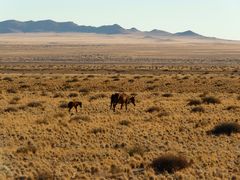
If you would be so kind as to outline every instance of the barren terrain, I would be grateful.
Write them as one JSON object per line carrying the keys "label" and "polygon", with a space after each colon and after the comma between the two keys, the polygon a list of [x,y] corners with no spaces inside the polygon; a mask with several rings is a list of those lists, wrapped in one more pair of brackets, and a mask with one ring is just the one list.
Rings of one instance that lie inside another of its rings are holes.
{"label": "barren terrain", "polygon": [[[0,157],[0,179],[97,179],[240,179],[240,133],[234,133],[229,136],[225,135],[215,136],[206,133],[215,126],[224,122],[240,122],[240,43],[231,41],[220,41],[188,40],[178,39],[174,41],[145,37],[106,36],[67,34],[47,34],[31,35],[0,35]],[[165,154],[170,154],[180,156],[191,162],[190,166],[175,172],[157,172],[152,165],[153,160]],[[115,113],[109,109],[110,103],[110,95],[115,92],[123,92],[136,96],[136,106],[129,104],[127,112],[118,105]],[[83,102],[83,107],[76,112],[73,108],[69,114],[66,104],[72,100],[77,100]],[[215,102],[205,100],[209,98]]]}

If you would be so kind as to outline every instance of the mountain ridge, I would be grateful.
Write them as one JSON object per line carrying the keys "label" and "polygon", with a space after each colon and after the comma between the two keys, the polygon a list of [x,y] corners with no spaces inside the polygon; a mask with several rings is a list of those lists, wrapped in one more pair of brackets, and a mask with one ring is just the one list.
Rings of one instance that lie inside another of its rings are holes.
{"label": "mountain ridge", "polygon": [[97,27],[93,26],[79,25],[71,21],[61,22],[57,22],[50,19],[46,19],[48,20],[31,21],[33,20],[27,21],[8,20],[0,22],[0,34],[7,33],[38,33],[43,32],[41,33],[49,32],[64,33],[68,32],[85,33],[108,34],[106,35],[123,34],[141,34],[149,36],[160,36],[167,37],[165,36],[171,37],[171,36],[175,37],[179,37],[200,38],[210,38],[196,33],[190,30],[182,32],[172,33],[165,31],[157,29],[154,29],[150,31],[141,31],[134,27],[129,29],[126,29],[117,24],[109,25],[105,25]]}

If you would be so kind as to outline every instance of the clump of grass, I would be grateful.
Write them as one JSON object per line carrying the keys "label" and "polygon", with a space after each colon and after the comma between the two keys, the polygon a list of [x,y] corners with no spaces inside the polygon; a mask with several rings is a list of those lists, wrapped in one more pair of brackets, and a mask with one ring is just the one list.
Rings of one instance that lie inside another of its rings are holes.
{"label": "clump of grass", "polygon": [[231,111],[232,110],[236,110],[240,108],[239,106],[232,105],[227,107],[226,106],[226,110]]}
{"label": "clump of grass", "polygon": [[220,104],[221,102],[218,98],[211,96],[207,96],[202,98],[202,102],[206,104]]}
{"label": "clump of grass", "polygon": [[191,112],[197,113],[195,112],[201,112],[201,113],[205,112],[205,109],[201,106],[195,106],[197,107],[193,107],[191,110]]}
{"label": "clump of grass", "polygon": [[4,77],[3,80],[5,81],[12,82],[14,80],[10,77]]}
{"label": "clump of grass", "polygon": [[63,108],[68,108],[68,103],[66,102],[61,101],[59,107],[65,109]]}
{"label": "clump of grass", "polygon": [[78,82],[79,81],[78,78],[74,78],[69,80],[65,81],[68,83]]}
{"label": "clump of grass", "polygon": [[43,125],[41,124],[45,125],[48,125],[49,123],[45,117],[44,119],[40,119],[36,120],[36,124],[38,124]]}
{"label": "clump of grass", "polygon": [[237,98],[237,100],[240,100],[240,94]]}
{"label": "clump of grass", "polygon": [[60,93],[57,93],[53,95],[53,99],[54,98],[64,97],[64,94]]}
{"label": "clump of grass", "polygon": [[189,167],[192,163],[192,161],[187,161],[185,157],[173,155],[164,155],[158,158],[154,159],[151,165],[154,170],[156,174],[165,173],[163,172],[173,173],[179,170]]}
{"label": "clump of grass", "polygon": [[30,102],[26,105],[29,107],[33,108],[42,107],[42,103],[41,102],[33,101],[31,102]]}
{"label": "clump of grass", "polygon": [[160,108],[156,106],[153,106],[148,108],[147,107],[146,112],[150,113],[159,112],[160,110]]}
{"label": "clump of grass", "polygon": [[134,81],[134,79],[129,79],[128,81],[129,83],[133,83]]}
{"label": "clump of grass", "polygon": [[64,91],[71,89],[71,86],[68,84],[63,84],[62,86],[63,90],[66,90]]}
{"label": "clump of grass", "polygon": [[73,97],[78,97],[78,94],[76,93],[71,93],[67,96],[70,97],[72,98]]}
{"label": "clump of grass", "polygon": [[37,175],[34,176],[34,179],[39,180],[49,180],[57,178],[55,177],[54,176],[52,173],[45,171],[40,171],[42,172],[38,172]]}
{"label": "clump of grass", "polygon": [[145,82],[148,84],[153,84],[155,82],[151,80],[150,80]]}
{"label": "clump of grass", "polygon": [[104,98],[108,97],[108,96],[102,93],[98,94],[95,95],[90,97],[89,100],[90,101],[91,101]]}
{"label": "clump of grass", "polygon": [[159,93],[157,92],[155,92],[150,95],[152,96],[159,96]]}
{"label": "clump of grass", "polygon": [[114,78],[113,81],[120,81],[120,78]]}
{"label": "clump of grass", "polygon": [[86,122],[90,121],[90,117],[86,115],[75,115],[77,116],[73,116],[70,120],[69,122],[74,122],[72,121],[80,123],[82,122]]}
{"label": "clump of grass", "polygon": [[142,147],[138,145],[134,146],[132,148],[128,149],[128,154],[131,156],[138,155],[143,156],[146,151],[147,153],[147,149]]}
{"label": "clump of grass", "polygon": [[16,112],[19,111],[14,107],[8,107],[4,109],[4,112],[9,112],[7,113]]}
{"label": "clump of grass", "polygon": [[84,95],[86,95],[90,93],[90,89],[86,88],[82,88],[78,91]]}
{"label": "clump of grass", "polygon": [[42,91],[40,95],[45,97],[49,95],[48,94],[46,91]]}
{"label": "clump of grass", "polygon": [[17,104],[20,99],[20,97],[16,97],[12,98],[12,100],[8,103],[11,104]]}
{"label": "clump of grass", "polygon": [[90,131],[95,134],[101,133],[105,133],[105,129],[104,129],[100,127],[98,128],[94,128]]}
{"label": "clump of grass", "polygon": [[30,142],[27,142],[29,143],[25,146],[22,146],[17,149],[16,152],[19,153],[26,153],[31,152],[35,154],[37,150],[37,147]]}
{"label": "clump of grass", "polygon": [[132,123],[131,122],[127,120],[123,120],[119,122],[120,125],[124,126],[128,126]]}
{"label": "clump of grass", "polygon": [[158,116],[159,118],[169,116],[171,114],[169,112],[163,111],[159,113]]}
{"label": "clump of grass", "polygon": [[11,89],[7,89],[7,93],[11,93],[14,94],[18,92],[13,88],[9,88]]}
{"label": "clump of grass", "polygon": [[30,87],[31,86],[27,85],[23,84],[25,85],[21,85],[19,88],[23,89],[30,88]]}
{"label": "clump of grass", "polygon": [[109,83],[111,81],[107,80],[102,81],[105,83]]}
{"label": "clump of grass", "polygon": [[65,114],[61,112],[57,113],[53,116],[56,118],[61,118],[65,117],[66,114]]}
{"label": "clump of grass", "polygon": [[135,76],[132,78],[136,79],[140,79],[142,77],[140,76]]}
{"label": "clump of grass", "polygon": [[195,99],[190,99],[187,105],[192,106],[196,106],[201,104],[201,100]]}
{"label": "clump of grass", "polygon": [[150,91],[154,90],[159,87],[157,85],[153,85],[151,86],[147,86],[145,89],[145,90]]}
{"label": "clump of grass", "polygon": [[96,76],[92,75],[89,75],[86,77],[90,78],[94,78]]}
{"label": "clump of grass", "polygon": [[198,96],[201,98],[203,98],[207,96],[209,94],[206,92],[204,92]]}
{"label": "clump of grass", "polygon": [[171,93],[165,93],[161,95],[164,97],[172,97],[174,95]]}
{"label": "clump of grass", "polygon": [[233,133],[240,133],[240,125],[236,122],[225,122],[227,123],[222,123],[218,125],[215,126],[212,130],[208,131],[207,132],[208,135],[212,134],[218,136],[222,134],[225,134],[229,136]]}

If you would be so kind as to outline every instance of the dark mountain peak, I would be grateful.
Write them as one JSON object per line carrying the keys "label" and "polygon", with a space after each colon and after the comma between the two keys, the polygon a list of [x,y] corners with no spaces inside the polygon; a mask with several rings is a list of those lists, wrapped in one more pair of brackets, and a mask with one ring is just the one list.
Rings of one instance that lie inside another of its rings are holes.
{"label": "dark mountain peak", "polygon": [[119,25],[118,24],[114,24],[112,25],[107,25],[101,26],[95,29],[95,33],[106,34],[122,34],[126,33],[126,30]]}
{"label": "dark mountain peak", "polygon": [[154,30],[147,32],[147,34],[154,36],[167,36],[171,35],[171,33],[164,31],[156,29],[152,29]]}
{"label": "dark mountain peak", "polygon": [[175,33],[175,35],[179,36],[183,36],[196,37],[203,37],[203,36],[194,32],[190,30],[187,31]]}
{"label": "dark mountain peak", "polygon": [[130,33],[137,33],[142,32],[137,29],[133,27],[133,28],[128,29],[126,30]]}

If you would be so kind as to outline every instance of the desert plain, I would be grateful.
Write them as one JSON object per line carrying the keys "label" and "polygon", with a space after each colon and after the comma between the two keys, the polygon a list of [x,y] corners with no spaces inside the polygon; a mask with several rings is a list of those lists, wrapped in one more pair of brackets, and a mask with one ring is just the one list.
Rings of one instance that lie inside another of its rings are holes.
{"label": "desert plain", "polygon": [[[77,34],[10,34],[0,35],[0,179],[234,179],[240,179],[240,133],[216,136],[206,133],[220,123],[230,122],[240,123],[240,42],[211,39],[168,39],[145,36]],[[157,172],[152,165],[154,159],[168,154],[183,157],[191,164],[187,167],[173,172]],[[110,96],[116,92],[123,92],[136,97],[136,107],[129,103],[127,111],[117,106],[116,112],[110,111]],[[72,100],[81,101],[83,105],[76,113],[74,109],[68,113],[67,103]],[[213,103],[206,101],[206,97],[213,99]]]}

